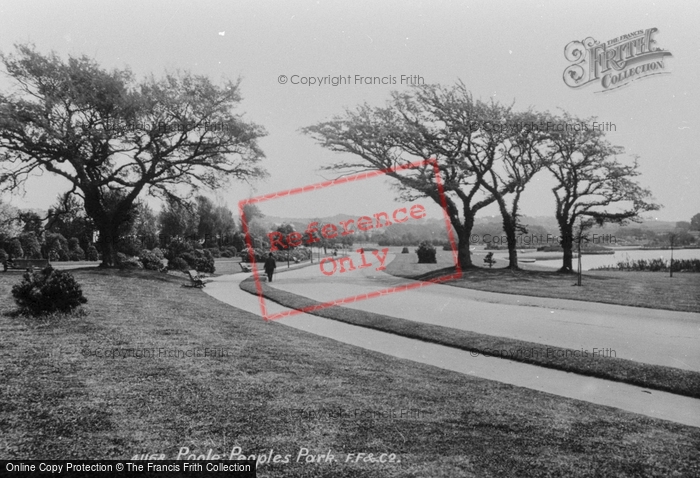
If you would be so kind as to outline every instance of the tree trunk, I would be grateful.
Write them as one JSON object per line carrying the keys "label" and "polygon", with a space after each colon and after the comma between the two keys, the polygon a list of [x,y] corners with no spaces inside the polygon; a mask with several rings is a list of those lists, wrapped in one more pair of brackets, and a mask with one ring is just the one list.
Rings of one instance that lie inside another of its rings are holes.
{"label": "tree trunk", "polygon": [[474,217],[465,211],[465,220],[461,227],[457,229],[458,249],[458,261],[459,265],[462,270],[473,268],[474,266],[471,259],[470,244],[471,234],[474,223]]}
{"label": "tree trunk", "polygon": [[99,227],[99,243],[102,255],[102,262],[99,267],[115,267],[117,263],[116,259],[117,249],[116,244],[118,237],[115,231],[108,225]]}
{"label": "tree trunk", "polygon": [[501,212],[503,221],[503,228],[506,235],[509,257],[509,264],[507,268],[515,270],[519,269],[518,265],[517,256],[516,220],[507,210],[505,205],[506,204],[499,200],[499,205]]}
{"label": "tree trunk", "polygon": [[569,224],[565,222],[560,222],[559,227],[561,236],[561,240],[560,240],[563,251],[563,263],[559,272],[569,273],[573,272],[573,226],[569,226]]}
{"label": "tree trunk", "polygon": [[508,268],[514,270],[519,270],[516,245],[516,241],[514,235],[511,243],[511,237],[507,234],[509,258],[509,263]]}
{"label": "tree trunk", "polygon": [[469,249],[470,245],[469,240],[469,236],[464,236],[467,240],[463,240],[464,237],[460,235],[458,245],[458,262],[461,269],[466,269],[474,267],[471,260],[471,254]]}

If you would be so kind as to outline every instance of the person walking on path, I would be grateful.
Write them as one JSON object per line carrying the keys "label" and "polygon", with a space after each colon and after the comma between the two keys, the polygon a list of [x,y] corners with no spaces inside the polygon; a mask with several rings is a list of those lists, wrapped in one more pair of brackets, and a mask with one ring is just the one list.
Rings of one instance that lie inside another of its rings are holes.
{"label": "person walking on path", "polygon": [[268,277],[268,282],[272,282],[273,273],[276,268],[276,262],[274,258],[272,253],[270,252],[268,257],[265,262],[264,267],[265,272]]}

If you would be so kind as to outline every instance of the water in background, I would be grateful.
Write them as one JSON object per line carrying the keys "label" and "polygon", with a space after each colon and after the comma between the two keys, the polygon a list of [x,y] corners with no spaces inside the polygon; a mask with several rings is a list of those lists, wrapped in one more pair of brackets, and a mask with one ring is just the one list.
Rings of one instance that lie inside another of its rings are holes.
{"label": "water in background", "polygon": [[[614,266],[619,262],[628,259],[631,261],[642,259],[648,260],[661,258],[668,262],[671,256],[671,251],[670,250],[628,250],[616,251],[615,254],[599,255],[583,255],[582,260],[582,270],[588,270],[604,266]],[[673,254],[674,260],[679,259],[700,259],[700,249],[674,249]],[[562,262],[561,258],[556,260],[537,260],[535,264],[539,266],[549,267],[557,269],[561,267]],[[574,258],[573,263],[575,269],[577,266],[577,258]]]}

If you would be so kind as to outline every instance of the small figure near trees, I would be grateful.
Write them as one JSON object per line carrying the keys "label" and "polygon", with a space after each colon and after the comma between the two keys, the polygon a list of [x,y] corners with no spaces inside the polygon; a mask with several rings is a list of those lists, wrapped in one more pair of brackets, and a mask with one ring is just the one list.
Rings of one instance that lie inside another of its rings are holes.
{"label": "small figure near trees", "polygon": [[276,262],[272,253],[273,252],[270,252],[265,262],[264,267],[265,272],[268,278],[268,282],[272,282],[272,278],[275,270],[276,268]]}

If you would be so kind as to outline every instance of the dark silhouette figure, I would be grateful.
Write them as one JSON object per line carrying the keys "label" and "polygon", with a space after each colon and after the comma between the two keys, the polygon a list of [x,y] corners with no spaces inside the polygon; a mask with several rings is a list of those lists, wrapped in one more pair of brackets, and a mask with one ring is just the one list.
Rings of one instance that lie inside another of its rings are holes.
{"label": "dark silhouette figure", "polygon": [[276,262],[274,258],[272,253],[269,253],[269,255],[265,262],[264,267],[265,272],[268,278],[268,282],[272,282],[273,273],[276,268]]}

